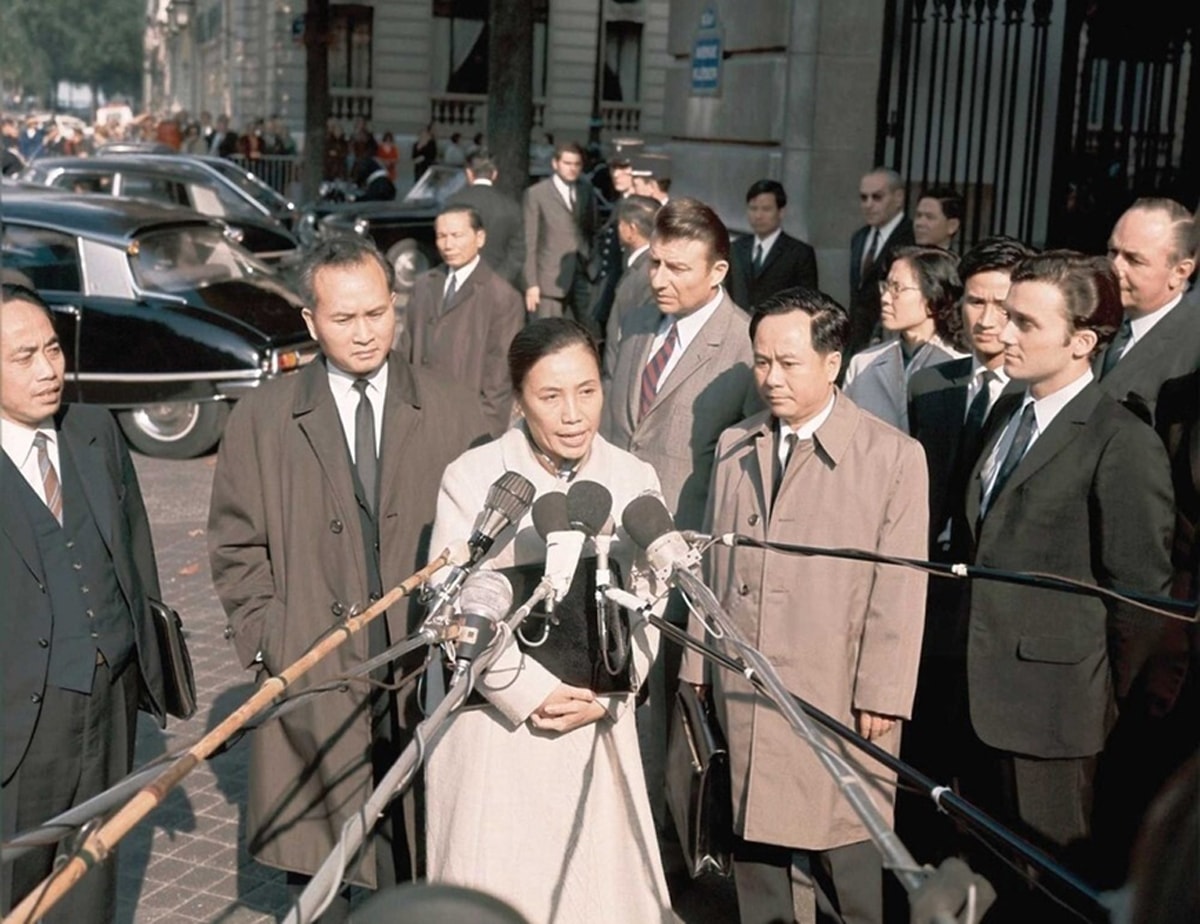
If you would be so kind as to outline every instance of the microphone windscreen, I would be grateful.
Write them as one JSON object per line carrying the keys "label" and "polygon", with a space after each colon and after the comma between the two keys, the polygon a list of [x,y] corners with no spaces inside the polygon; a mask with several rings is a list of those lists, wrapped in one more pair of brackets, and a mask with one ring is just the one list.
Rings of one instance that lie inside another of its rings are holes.
{"label": "microphone windscreen", "polygon": [[564,492],[558,491],[551,491],[541,496],[533,503],[532,512],[533,523],[540,537],[544,540],[551,532],[564,531],[571,529],[567,513],[567,498]]}
{"label": "microphone windscreen", "polygon": [[526,478],[517,472],[507,471],[489,487],[484,507],[493,509],[502,514],[511,523],[518,522],[530,508],[536,492],[534,485]]}
{"label": "microphone windscreen", "polygon": [[604,528],[612,509],[613,501],[611,493],[602,485],[593,481],[579,481],[572,484],[567,494],[567,515],[571,528],[581,530],[588,538],[596,535]]}
{"label": "microphone windscreen", "polygon": [[462,587],[459,598],[460,607],[463,612],[484,616],[497,622],[506,616],[513,603],[513,590],[510,581],[501,573],[491,570],[479,570],[468,575]]}
{"label": "microphone windscreen", "polygon": [[670,513],[661,499],[653,493],[646,493],[634,498],[626,507],[622,514],[622,526],[631,539],[639,548],[646,549],[657,539],[674,530],[674,524]]}

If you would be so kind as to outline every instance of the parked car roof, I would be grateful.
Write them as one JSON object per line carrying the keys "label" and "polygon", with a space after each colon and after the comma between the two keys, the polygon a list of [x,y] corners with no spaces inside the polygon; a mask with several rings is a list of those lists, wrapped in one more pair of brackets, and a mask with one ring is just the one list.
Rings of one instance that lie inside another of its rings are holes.
{"label": "parked car roof", "polygon": [[191,223],[220,226],[218,221],[179,206],[169,206],[141,200],[116,198],[103,195],[80,194],[46,188],[6,187],[0,205],[0,212],[6,218],[60,229],[114,243],[129,242],[140,232],[152,227]]}

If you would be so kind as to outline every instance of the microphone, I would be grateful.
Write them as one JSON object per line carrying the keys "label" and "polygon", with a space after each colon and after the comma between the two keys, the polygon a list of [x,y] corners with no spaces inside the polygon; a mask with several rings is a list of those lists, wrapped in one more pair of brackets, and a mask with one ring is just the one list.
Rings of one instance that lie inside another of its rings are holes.
{"label": "microphone", "polygon": [[489,488],[479,524],[473,532],[468,542],[471,552],[470,566],[476,564],[489,551],[498,535],[511,524],[519,521],[531,507],[536,491],[534,485],[519,473],[508,471],[501,475]]}
{"label": "microphone", "polygon": [[608,489],[596,482],[584,480],[573,483],[566,495],[567,509],[567,516],[570,528],[579,530],[589,537],[597,536],[609,520],[614,500]]}
{"label": "microphone", "polygon": [[545,494],[534,503],[532,513],[534,526],[547,545],[546,564],[542,581],[539,586],[546,585],[547,591],[542,598],[547,601],[546,608],[549,613],[554,606],[569,590],[586,536],[582,530],[572,529],[569,517],[567,496],[561,492],[556,491]]}
{"label": "microphone", "polygon": [[458,629],[455,641],[454,674],[451,681],[452,688],[468,671],[471,664],[491,643],[495,635],[498,622],[502,620],[512,606],[513,592],[511,584],[505,576],[496,571],[485,570],[471,574],[464,583],[459,598],[460,614],[454,621]]}
{"label": "microphone", "polygon": [[675,528],[671,515],[660,497],[653,493],[643,493],[629,503],[622,514],[622,526],[633,542],[645,550],[650,566],[662,580],[674,583],[673,579],[679,571],[689,573],[700,561],[700,555]]}

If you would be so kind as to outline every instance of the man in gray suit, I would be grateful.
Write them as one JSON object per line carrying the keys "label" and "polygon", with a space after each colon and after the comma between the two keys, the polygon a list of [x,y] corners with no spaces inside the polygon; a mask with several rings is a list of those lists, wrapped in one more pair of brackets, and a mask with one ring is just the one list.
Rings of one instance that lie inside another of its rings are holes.
{"label": "man in gray suit", "polygon": [[494,271],[516,288],[520,289],[520,278],[525,256],[525,247],[521,207],[515,199],[494,187],[499,173],[494,162],[486,152],[479,152],[469,157],[465,168],[468,184],[446,200],[448,205],[465,205],[475,209],[481,220],[487,238],[482,248],[482,257]]}
{"label": "man in gray suit", "polygon": [[591,330],[593,326],[589,313],[590,280],[588,274],[597,221],[595,193],[589,182],[581,177],[583,162],[583,150],[573,141],[557,145],[552,161],[553,174],[529,188],[525,193],[523,215],[526,250],[525,259],[525,300],[527,311],[540,317],[572,316]]}
{"label": "man in gray suit", "polygon": [[[717,441],[721,431],[763,408],[754,383],[747,315],[727,296],[722,285],[729,267],[730,244],[728,231],[713,210],[695,198],[672,199],[656,213],[649,249],[650,281],[655,301],[629,311],[621,327],[621,340],[605,403],[604,438],[655,466],[666,502],[681,529],[701,528]],[[647,722],[638,721],[650,799],[660,829],[666,822],[662,799],[667,720],[679,663],[679,648],[666,646],[647,679],[649,694]],[[687,609],[675,598],[665,613],[668,619],[686,626]]]}
{"label": "man in gray suit", "polygon": [[659,204],[657,200],[635,195],[619,200],[614,213],[619,241],[624,254],[623,267],[614,295],[612,307],[607,320],[604,348],[604,373],[610,378],[615,369],[623,319],[634,309],[654,302],[649,273],[649,242]]}

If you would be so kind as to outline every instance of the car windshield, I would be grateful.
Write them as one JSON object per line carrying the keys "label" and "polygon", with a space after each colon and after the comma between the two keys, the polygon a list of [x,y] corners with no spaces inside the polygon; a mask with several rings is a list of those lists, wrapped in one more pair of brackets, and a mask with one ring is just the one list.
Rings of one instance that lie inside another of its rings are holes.
{"label": "car windshield", "polygon": [[141,234],[129,248],[130,262],[136,282],[142,290],[172,293],[203,288],[211,284],[271,275],[269,269],[231,241],[220,228],[208,226],[187,226],[155,230]]}
{"label": "car windshield", "polygon": [[221,162],[213,162],[212,166],[244,192],[272,212],[288,211],[290,204],[287,199],[253,175],[242,169],[236,164],[226,161]]}
{"label": "car windshield", "polygon": [[465,172],[460,168],[440,166],[435,166],[428,169],[404,197],[404,202],[417,202],[431,200],[442,202],[466,184]]}

